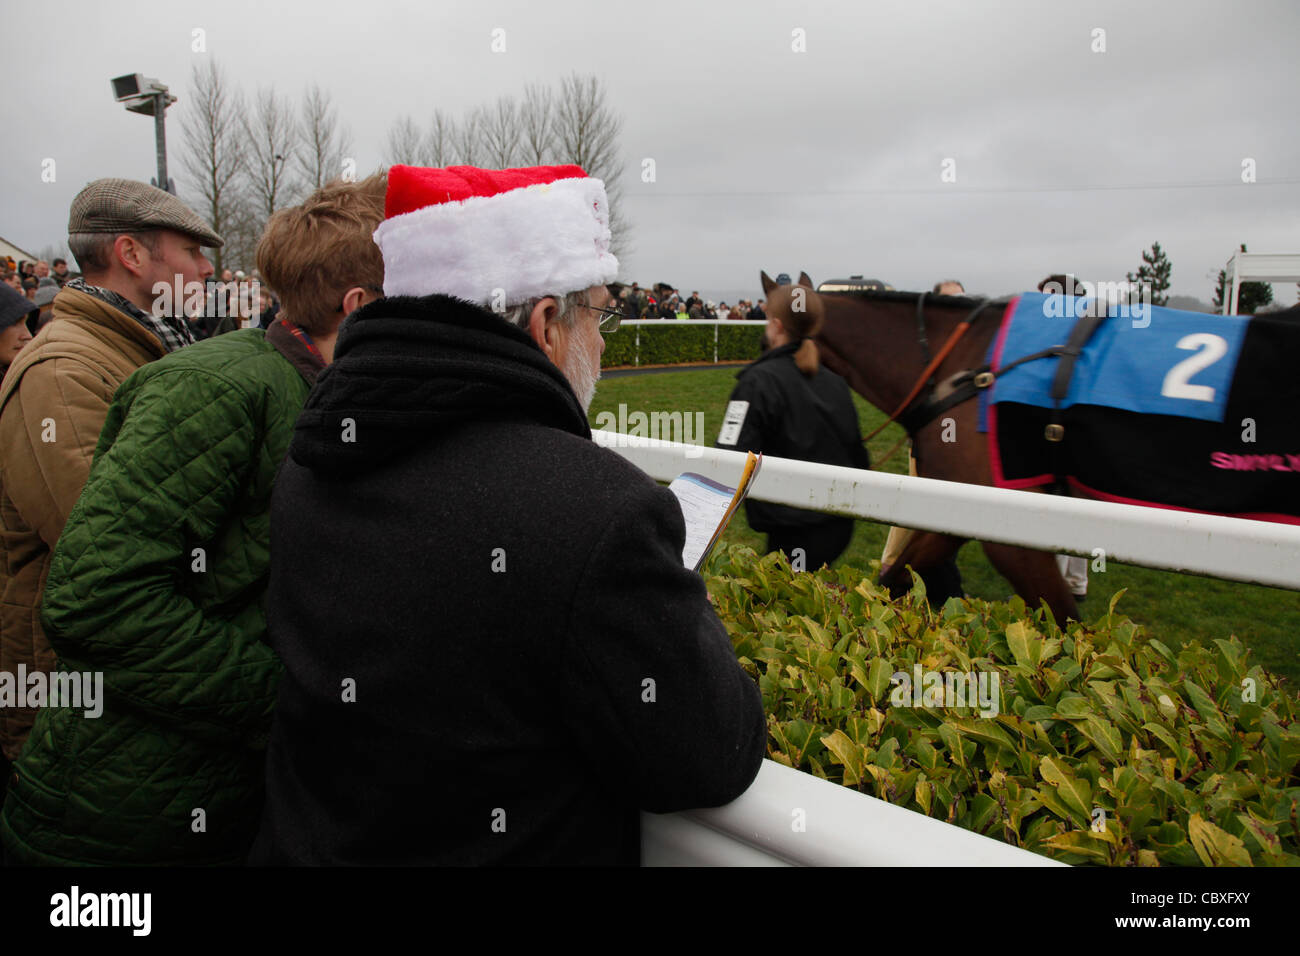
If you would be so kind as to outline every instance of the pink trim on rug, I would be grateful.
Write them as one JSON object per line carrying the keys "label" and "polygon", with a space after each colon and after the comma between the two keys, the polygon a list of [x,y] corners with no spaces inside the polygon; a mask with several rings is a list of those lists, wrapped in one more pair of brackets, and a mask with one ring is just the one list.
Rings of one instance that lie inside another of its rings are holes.
{"label": "pink trim on rug", "polygon": [[1098,500],[1170,510],[1193,513],[1287,524],[1300,525],[1300,516],[1272,513],[1228,513],[1207,511],[1131,498],[1104,492],[1086,485],[1073,477],[1067,477],[1067,482],[1071,488],[1080,491],[1084,496]]}

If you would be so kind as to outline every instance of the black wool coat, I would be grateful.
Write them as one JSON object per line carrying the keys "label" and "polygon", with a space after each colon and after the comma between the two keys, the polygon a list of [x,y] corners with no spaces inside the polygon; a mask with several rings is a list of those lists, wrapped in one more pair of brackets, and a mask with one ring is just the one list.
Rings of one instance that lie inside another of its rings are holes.
{"label": "black wool coat", "polygon": [[[843,378],[821,365],[813,376],[806,376],[795,366],[794,355],[800,343],[794,342],[768,350],[759,359],[736,374],[738,381],[729,398],[726,420],[739,422],[739,430],[724,428],[715,445],[732,450],[761,452],[770,456],[870,470],[870,456],[861,438],[860,424],[850,388]],[[786,533],[808,527],[851,526],[854,520],[804,509],[746,499],[746,518],[754,531]]]}
{"label": "black wool coat", "polygon": [[267,762],[267,799],[252,862],[303,864],[635,864],[639,858],[639,810],[663,812],[728,803],[750,786],[765,754],[766,730],[758,686],[740,667],[698,575],[681,567],[684,523],[674,496],[619,456],[592,443],[585,416],[566,380],[527,335],[490,312],[450,296],[381,299],[345,322],[334,358],[308,399],[273,494],[269,638],[285,664]]}

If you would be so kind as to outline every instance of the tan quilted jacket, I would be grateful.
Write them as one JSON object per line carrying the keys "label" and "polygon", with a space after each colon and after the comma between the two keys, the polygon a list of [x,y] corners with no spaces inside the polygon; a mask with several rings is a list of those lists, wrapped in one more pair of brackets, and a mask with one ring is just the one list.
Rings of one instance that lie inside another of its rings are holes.
{"label": "tan quilted jacket", "polygon": [[[106,413],[117,387],[137,368],[167,353],[156,336],[132,317],[80,290],[62,289],[53,301],[53,318],[13,362],[0,385],[0,671],[17,676],[19,666],[47,672],[55,667],[55,656],[42,631],[38,618],[52,551],[86,481]],[[34,709],[0,705],[0,746],[8,760],[17,759],[34,720]]]}

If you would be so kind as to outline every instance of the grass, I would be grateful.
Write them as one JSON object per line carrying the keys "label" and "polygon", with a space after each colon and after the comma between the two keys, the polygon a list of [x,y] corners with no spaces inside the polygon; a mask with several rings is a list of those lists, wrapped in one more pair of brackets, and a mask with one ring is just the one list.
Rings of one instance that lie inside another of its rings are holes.
{"label": "grass", "polygon": [[[1111,594],[1127,588],[1118,608],[1169,645],[1198,640],[1203,644],[1234,633],[1252,650],[1255,661],[1274,673],[1300,683],[1300,594],[1291,591],[1107,562],[1105,573],[1090,572],[1089,595],[1080,607],[1085,619],[1105,613]],[[617,410],[621,402],[631,411],[703,411],[707,444],[716,438],[737,371],[733,368],[657,374],[602,380],[589,415],[594,428],[597,413]],[[967,594],[993,601],[1011,597],[1011,587],[993,568],[976,542],[968,542],[959,552],[958,563]],[[886,526],[859,519],[850,547],[836,563],[875,573],[871,562],[879,559],[887,532]],[[731,523],[723,543],[742,543],[763,552],[766,538],[750,529],[741,511]],[[868,445],[874,462],[879,460],[903,433],[897,425],[891,425]],[[854,395],[864,432],[876,427],[886,416]],[[906,456],[900,451],[882,470],[897,473],[906,472]]]}

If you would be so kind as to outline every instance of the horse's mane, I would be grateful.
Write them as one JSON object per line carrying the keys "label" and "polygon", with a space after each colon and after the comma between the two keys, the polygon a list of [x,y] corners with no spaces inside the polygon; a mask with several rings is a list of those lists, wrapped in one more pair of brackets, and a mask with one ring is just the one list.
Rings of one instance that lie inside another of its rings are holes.
{"label": "horse's mane", "polygon": [[[922,293],[891,290],[855,290],[853,291],[823,292],[818,295],[867,300],[915,303]],[[955,296],[926,293],[926,305],[949,305],[972,309],[983,301],[983,298],[964,295]]]}

